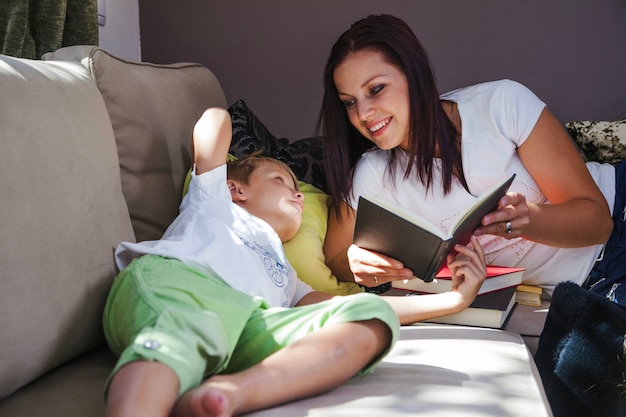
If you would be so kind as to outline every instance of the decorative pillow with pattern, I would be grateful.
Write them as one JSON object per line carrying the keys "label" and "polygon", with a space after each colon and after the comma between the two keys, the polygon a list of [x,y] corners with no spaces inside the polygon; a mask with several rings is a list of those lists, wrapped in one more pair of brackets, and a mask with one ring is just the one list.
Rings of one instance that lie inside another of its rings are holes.
{"label": "decorative pillow with pattern", "polygon": [[577,144],[583,151],[589,160],[606,163],[615,163],[620,161],[626,159],[626,119],[615,121],[578,121],[570,122],[565,125],[569,133]]}
{"label": "decorative pillow with pattern", "polygon": [[232,121],[233,136],[230,149],[230,153],[238,158],[248,155],[258,150],[263,150],[264,155],[271,156],[284,162],[292,169],[299,180],[309,183],[322,190],[327,192],[326,180],[323,167],[323,143],[322,138],[318,137],[303,138],[293,142],[285,138],[279,138],[272,134],[247,105],[243,100],[239,100],[228,108]]}

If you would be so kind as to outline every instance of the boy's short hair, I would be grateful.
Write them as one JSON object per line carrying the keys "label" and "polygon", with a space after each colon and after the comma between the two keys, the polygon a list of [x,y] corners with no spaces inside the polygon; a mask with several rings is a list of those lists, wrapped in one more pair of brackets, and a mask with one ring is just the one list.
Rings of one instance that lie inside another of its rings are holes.
{"label": "boy's short hair", "polygon": [[254,170],[264,163],[270,163],[274,164],[289,174],[293,181],[296,190],[299,190],[298,180],[294,173],[286,163],[274,158],[262,155],[262,151],[258,151],[240,159],[232,160],[227,163],[227,178],[246,184],[249,184],[249,179]]}

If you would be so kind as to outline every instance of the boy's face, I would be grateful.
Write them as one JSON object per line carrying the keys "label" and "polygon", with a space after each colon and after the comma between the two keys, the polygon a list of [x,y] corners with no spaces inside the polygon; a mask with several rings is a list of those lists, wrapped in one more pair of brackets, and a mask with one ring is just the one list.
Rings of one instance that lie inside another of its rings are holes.
{"label": "boy's face", "polygon": [[233,201],[254,215],[262,219],[272,226],[284,243],[295,235],[301,224],[304,205],[304,195],[296,189],[292,175],[283,167],[274,163],[267,161],[260,164],[251,174],[247,185],[229,178],[228,183]]}

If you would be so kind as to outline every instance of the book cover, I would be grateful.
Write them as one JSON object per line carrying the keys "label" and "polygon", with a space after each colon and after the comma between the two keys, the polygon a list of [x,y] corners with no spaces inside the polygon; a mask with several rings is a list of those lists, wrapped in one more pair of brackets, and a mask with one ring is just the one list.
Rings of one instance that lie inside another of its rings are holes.
{"label": "book cover", "polygon": [[452,251],[456,243],[464,245],[468,243],[474,229],[478,226],[483,216],[497,207],[497,202],[507,191],[515,176],[513,175],[500,181],[476,199],[474,204],[461,213],[447,234],[430,222],[416,214],[375,198],[363,196],[359,198],[353,239],[353,243],[363,248],[381,253],[399,260],[412,270],[415,276],[427,282],[432,281],[436,274],[445,263],[447,254]]}
{"label": "book cover", "polygon": [[518,285],[516,292],[516,299],[517,303],[521,305],[536,306],[542,306],[542,288],[538,286],[524,285]]}
{"label": "book cover", "polygon": [[[522,282],[524,268],[516,268],[491,265],[487,265],[487,277],[479,290],[479,294],[483,294],[501,289],[520,285]],[[394,281],[390,284],[395,288],[423,293],[439,293],[451,291],[452,287],[451,273],[447,266],[441,269],[435,276],[434,281],[426,282],[420,279],[402,280]]]}
{"label": "book cover", "polygon": [[460,312],[431,319],[425,321],[430,323],[451,324],[470,326],[494,328],[503,328],[512,313],[516,303],[515,287],[510,287],[477,296],[473,303],[467,308]]}

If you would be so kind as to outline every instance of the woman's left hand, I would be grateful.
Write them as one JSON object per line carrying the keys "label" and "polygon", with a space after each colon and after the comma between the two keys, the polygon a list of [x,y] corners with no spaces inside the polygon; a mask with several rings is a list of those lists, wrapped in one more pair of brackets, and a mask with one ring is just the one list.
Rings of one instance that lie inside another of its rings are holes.
{"label": "woman's left hand", "polygon": [[482,220],[482,225],[475,229],[474,234],[475,236],[490,234],[500,236],[508,239],[521,237],[530,225],[530,211],[524,195],[516,192],[509,192],[502,197],[499,201],[498,208],[484,216]]}

